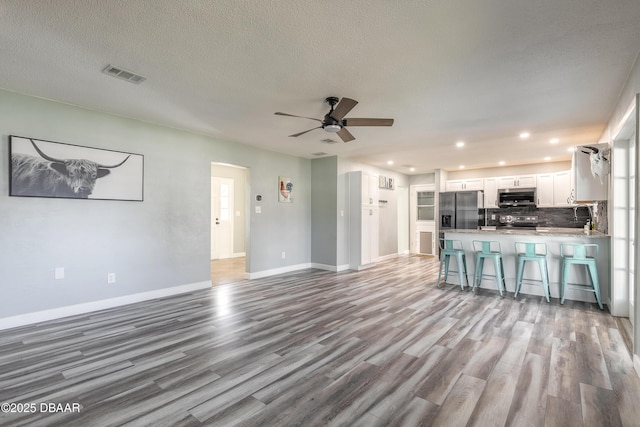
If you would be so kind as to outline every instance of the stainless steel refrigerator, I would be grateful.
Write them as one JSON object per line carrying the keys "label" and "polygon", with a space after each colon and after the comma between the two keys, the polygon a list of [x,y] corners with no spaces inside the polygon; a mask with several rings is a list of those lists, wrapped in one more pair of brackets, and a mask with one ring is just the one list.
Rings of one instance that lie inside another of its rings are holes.
{"label": "stainless steel refrigerator", "polygon": [[483,191],[461,191],[459,192],[446,192],[440,193],[439,199],[440,237],[444,237],[444,232],[448,230],[457,229],[477,229],[482,223],[482,216],[479,211],[483,208]]}

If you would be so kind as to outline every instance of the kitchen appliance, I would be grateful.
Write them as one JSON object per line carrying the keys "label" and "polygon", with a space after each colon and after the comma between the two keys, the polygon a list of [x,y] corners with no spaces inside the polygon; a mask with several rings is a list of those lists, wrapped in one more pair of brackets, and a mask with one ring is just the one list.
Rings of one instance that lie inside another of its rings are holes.
{"label": "kitchen appliance", "polygon": [[461,191],[459,192],[443,192],[439,194],[439,216],[440,220],[439,229],[439,239],[444,238],[445,231],[456,229],[478,229],[484,220],[484,216],[480,215],[484,202],[484,195],[483,191]]}
{"label": "kitchen appliance", "polygon": [[477,229],[481,224],[481,218],[478,210],[483,208],[483,191],[463,191],[461,192],[446,192],[440,193],[439,204],[440,224],[441,238],[443,231],[455,229]]}
{"label": "kitchen appliance", "polygon": [[495,227],[498,229],[526,229],[535,230],[538,225],[538,216],[534,215],[499,215],[499,224]]}
{"label": "kitchen appliance", "polygon": [[507,188],[505,189],[498,189],[498,207],[520,207],[529,206],[536,207],[536,188]]}

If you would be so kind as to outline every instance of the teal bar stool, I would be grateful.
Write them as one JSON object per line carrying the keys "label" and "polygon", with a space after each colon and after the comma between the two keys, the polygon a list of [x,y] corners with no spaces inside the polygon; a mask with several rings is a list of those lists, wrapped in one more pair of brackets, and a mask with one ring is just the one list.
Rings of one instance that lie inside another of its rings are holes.
{"label": "teal bar stool", "polygon": [[457,263],[459,281],[461,289],[464,290],[463,274],[468,288],[469,286],[465,253],[462,244],[461,240],[454,240],[439,238],[440,252],[440,263],[437,287],[441,287],[440,281],[443,267],[444,264],[444,282],[446,283],[450,271],[449,268],[450,260],[452,257],[456,259]]}
{"label": "teal bar stool", "polygon": [[[515,242],[515,251],[517,258],[516,281],[515,293],[514,298],[517,298],[518,294],[520,291],[523,279],[524,268],[527,261],[534,261],[538,263],[540,270],[541,278],[540,282],[542,283],[547,302],[550,303],[549,280],[547,262],[546,258],[547,252],[547,247],[546,243],[528,242]],[[538,282],[538,280],[532,279],[525,279],[523,280]]]}
{"label": "teal bar stool", "polygon": [[472,243],[476,259],[474,279],[474,291],[480,286],[483,274],[484,261],[488,259],[493,261],[495,270],[495,279],[497,283],[500,296],[503,297],[503,292],[506,292],[506,284],[504,274],[502,255],[500,244],[498,241],[482,241],[474,240]]}
{"label": "teal bar stool", "polygon": [[[599,244],[566,244],[562,243],[560,247],[560,254],[562,258],[562,271],[561,294],[561,304],[564,304],[565,299],[566,287],[568,283],[569,274],[571,265],[585,265],[591,278],[591,289],[587,289],[594,293],[600,309],[603,310],[601,299],[598,275],[596,260],[599,252]],[[583,289],[586,286],[582,285]]]}

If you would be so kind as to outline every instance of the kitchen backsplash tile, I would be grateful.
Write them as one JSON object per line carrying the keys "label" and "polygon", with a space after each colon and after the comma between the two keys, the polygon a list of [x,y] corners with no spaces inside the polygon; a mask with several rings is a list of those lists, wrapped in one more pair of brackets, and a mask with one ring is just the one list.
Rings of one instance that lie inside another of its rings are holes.
{"label": "kitchen backsplash tile", "polygon": [[[544,208],[526,207],[520,208],[516,207],[512,208],[486,209],[486,225],[498,225],[498,220],[500,215],[538,215],[539,227],[582,228],[590,218],[589,208],[586,206],[563,208]],[[607,213],[606,202],[599,202],[604,204],[604,208],[597,206],[596,230],[601,231],[601,227],[607,228]],[[492,220],[492,215],[495,215],[495,220]]]}

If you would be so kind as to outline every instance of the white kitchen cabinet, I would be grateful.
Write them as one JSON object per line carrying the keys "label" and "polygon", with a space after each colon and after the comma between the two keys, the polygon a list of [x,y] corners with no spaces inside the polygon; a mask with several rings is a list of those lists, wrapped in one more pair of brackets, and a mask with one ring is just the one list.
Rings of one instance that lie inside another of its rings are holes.
{"label": "white kitchen cabinet", "polygon": [[445,181],[445,191],[466,191],[483,190],[484,186],[482,177],[477,179],[472,179],[450,180]]}
{"label": "white kitchen cabinet", "polygon": [[562,207],[571,206],[572,202],[571,171],[562,171],[554,173],[553,180],[553,206]]}
{"label": "white kitchen cabinet", "polygon": [[[608,175],[601,180],[592,174],[590,158],[589,154],[583,152],[580,146],[578,146],[572,157],[573,184],[573,188],[575,192],[575,200],[578,202],[588,202],[600,200],[607,200],[608,196]],[[609,144],[594,144],[590,147],[596,147],[600,149],[605,149],[609,147]],[[591,151],[586,148],[585,151]]]}
{"label": "white kitchen cabinet", "polygon": [[361,214],[361,241],[360,266],[367,266],[373,264],[377,260],[379,252],[379,235],[378,231],[379,217],[379,208],[375,207],[362,207]]}
{"label": "white kitchen cabinet", "polygon": [[549,173],[547,174],[541,174],[537,176],[536,197],[537,195],[537,207],[554,207],[554,173]]}
{"label": "white kitchen cabinet", "polygon": [[525,188],[536,187],[536,175],[523,175],[521,176],[507,176],[498,178],[498,189],[511,188]]}
{"label": "white kitchen cabinet", "polygon": [[349,186],[349,264],[351,269],[358,270],[374,266],[379,254],[379,229],[378,184],[377,176],[360,171],[348,172]]}
{"label": "white kitchen cabinet", "polygon": [[484,178],[484,208],[498,208],[498,198],[497,194],[498,184],[498,178]]}
{"label": "white kitchen cabinet", "polygon": [[361,198],[363,206],[379,206],[378,198],[379,200],[379,185],[378,176],[371,174],[367,172],[358,172],[361,173],[361,178],[362,194]]}

